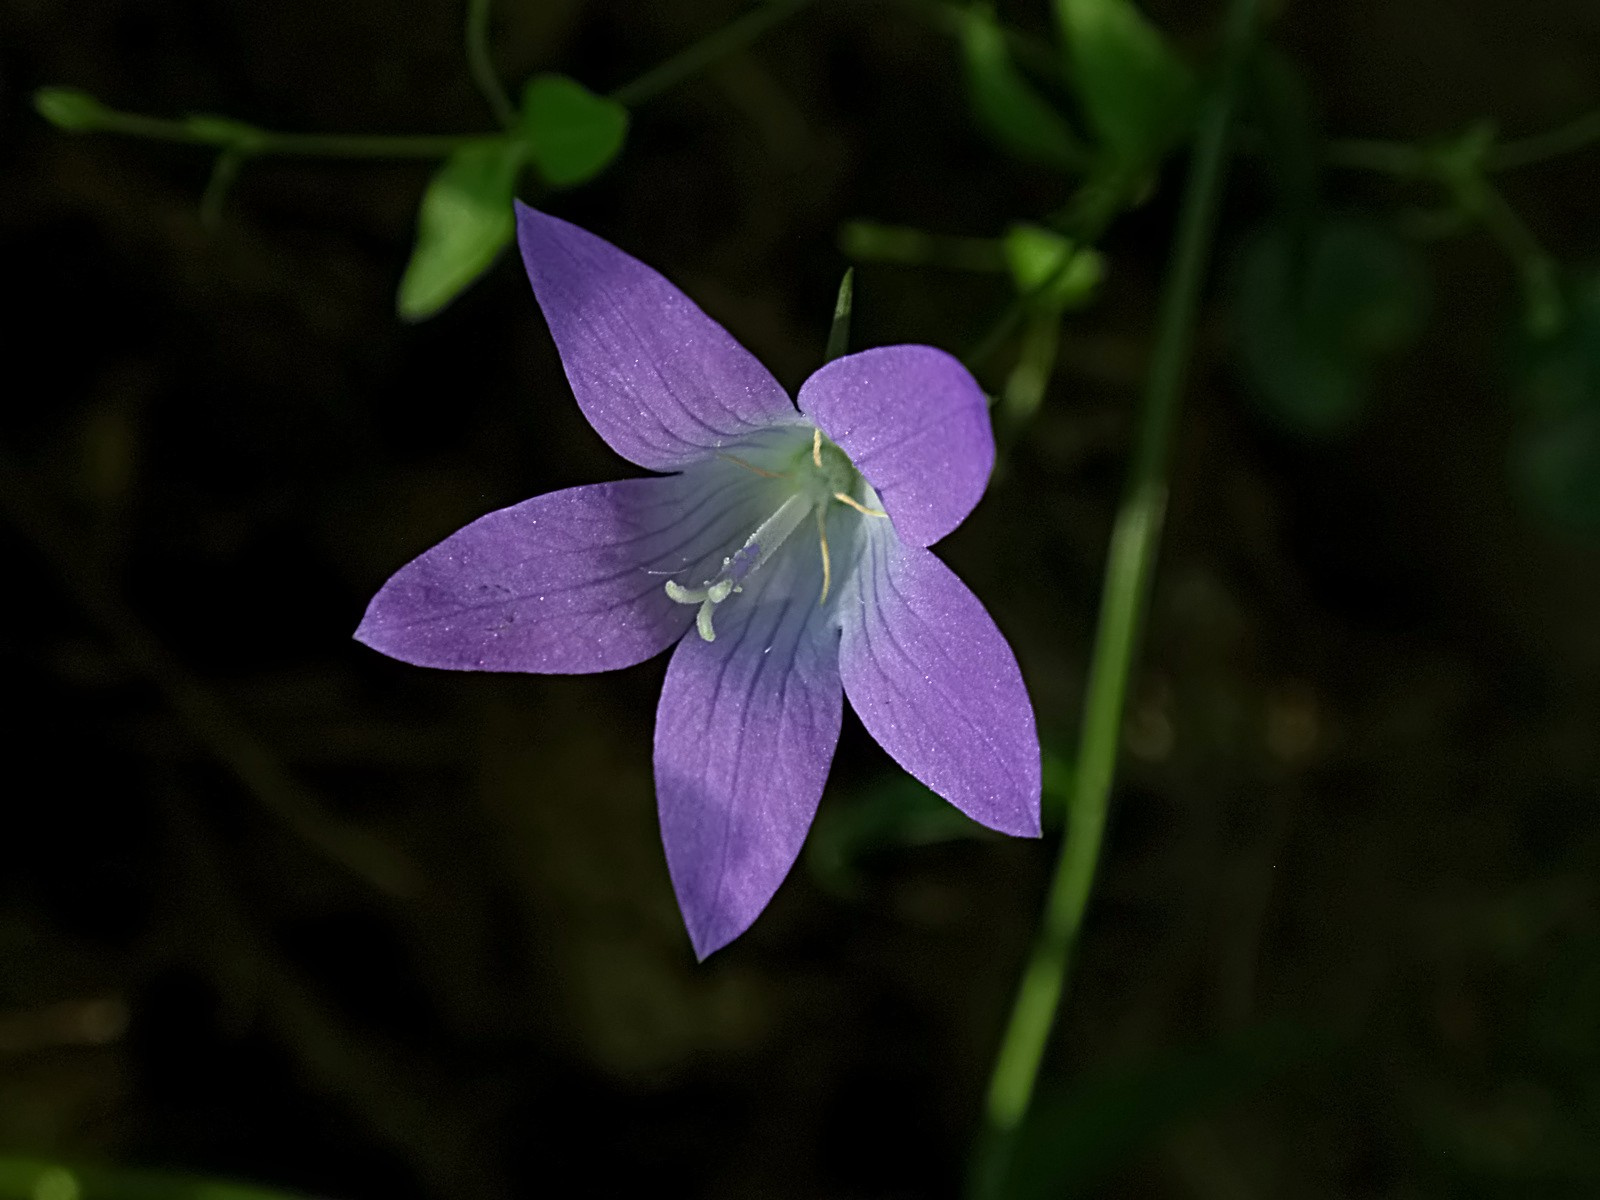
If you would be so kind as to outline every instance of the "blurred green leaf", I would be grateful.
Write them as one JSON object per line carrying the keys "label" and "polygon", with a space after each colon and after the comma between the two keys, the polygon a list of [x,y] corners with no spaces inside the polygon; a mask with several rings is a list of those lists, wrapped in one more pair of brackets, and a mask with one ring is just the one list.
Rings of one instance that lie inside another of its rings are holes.
{"label": "blurred green leaf", "polygon": [[1007,264],[1020,293],[1032,297],[1042,310],[1058,312],[1082,307],[1090,302],[1105,273],[1105,260],[1097,251],[1080,245],[1050,229],[1018,222],[1009,228],[1002,242]]}
{"label": "blurred green leaf", "polygon": [[24,1157],[0,1156],[0,1200],[303,1200],[302,1194],[188,1175],[103,1167],[80,1167]]}
{"label": "blurred green leaf", "polygon": [[61,87],[47,87],[36,90],[33,98],[36,111],[45,119],[58,128],[71,132],[86,132],[101,128],[108,110],[95,98],[83,90]]}
{"label": "blurred green leaf", "polygon": [[1364,413],[1377,363],[1409,342],[1420,329],[1426,309],[1425,274],[1411,247],[1378,225],[1353,219],[1337,219],[1310,224],[1302,233],[1280,225],[1261,231],[1242,247],[1233,278],[1233,317],[1240,364],[1251,394],[1267,414],[1290,431],[1309,437],[1329,437],[1348,431]]}
{"label": "blurred green leaf", "polygon": [[1529,507],[1560,526],[1587,533],[1600,532],[1600,272],[1569,280],[1562,292],[1563,319],[1551,333],[1527,335],[1519,356],[1518,399],[1523,417],[1510,446],[1513,484]]}
{"label": "blurred green leaf", "polygon": [[960,10],[966,80],[973,108],[984,128],[1003,148],[1024,161],[1068,171],[1081,171],[1089,161],[1089,152],[1066,120],[1034,87],[1016,65],[1006,45],[1004,34],[987,7],[975,6]]}
{"label": "blurred green leaf", "polygon": [[512,239],[514,229],[513,194],[527,149],[519,139],[503,137],[475,140],[454,151],[430,180],[419,207],[417,242],[399,288],[398,311],[407,321],[432,317],[476,279]]}
{"label": "blurred green leaf", "polygon": [[1193,75],[1160,33],[1129,0],[1055,0],[1056,13],[1066,42],[1070,78],[1088,122],[1103,147],[1125,166],[1142,171],[1152,169],[1189,129],[1195,105],[1196,87]]}
{"label": "blurred green leaf", "polygon": [[1057,1200],[1062,1196],[1083,1195],[1118,1169],[1132,1165],[1141,1154],[1184,1123],[1240,1099],[1288,1069],[1304,1065],[1327,1049],[1321,1040],[1290,1026],[1267,1026],[1237,1034],[1196,1050],[1172,1054],[1131,1069],[1082,1079],[1067,1090],[1039,1097],[1019,1129],[1001,1193],[1010,1200]]}
{"label": "blurred green leaf", "polygon": [[624,144],[629,121],[628,109],[610,99],[593,93],[569,77],[547,74],[533,77],[524,89],[521,113],[521,129],[527,143],[529,157],[543,179],[552,186],[573,186],[594,177],[615,159]]}

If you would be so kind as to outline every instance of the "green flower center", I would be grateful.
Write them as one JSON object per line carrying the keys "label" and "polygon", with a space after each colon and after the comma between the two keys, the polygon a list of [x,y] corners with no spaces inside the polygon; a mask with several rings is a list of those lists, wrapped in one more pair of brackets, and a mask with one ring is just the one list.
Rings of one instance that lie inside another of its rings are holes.
{"label": "green flower center", "polygon": [[728,454],[722,456],[740,467],[764,476],[791,481],[784,499],[773,512],[762,521],[737,550],[723,559],[719,573],[699,587],[689,588],[670,580],[664,585],[668,597],[676,603],[700,605],[695,624],[700,637],[708,642],[716,640],[713,619],[716,607],[743,590],[745,583],[768,563],[809,518],[813,518],[820,545],[823,576],[820,602],[826,600],[831,584],[831,564],[826,529],[826,512],[831,503],[841,503],[866,516],[885,518],[883,511],[865,505],[854,496],[864,482],[846,454],[836,445],[824,438],[820,430],[814,430],[811,445],[798,451],[783,471],[768,471]]}

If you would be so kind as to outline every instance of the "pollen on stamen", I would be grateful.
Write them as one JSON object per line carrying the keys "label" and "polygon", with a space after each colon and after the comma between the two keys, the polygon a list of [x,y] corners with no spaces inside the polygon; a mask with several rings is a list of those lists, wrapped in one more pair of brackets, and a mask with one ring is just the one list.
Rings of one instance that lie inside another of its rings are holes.
{"label": "pollen on stamen", "polygon": [[708,599],[709,589],[705,588],[692,589],[684,587],[672,579],[665,582],[665,592],[672,601],[682,604],[698,604]]}

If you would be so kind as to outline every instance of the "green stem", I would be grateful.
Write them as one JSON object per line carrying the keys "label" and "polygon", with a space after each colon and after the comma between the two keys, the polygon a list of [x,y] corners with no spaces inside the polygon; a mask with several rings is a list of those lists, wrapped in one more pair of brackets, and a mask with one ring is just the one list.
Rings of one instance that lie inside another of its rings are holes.
{"label": "green stem", "polygon": [[1075,265],[1078,255],[1099,241],[1128,200],[1125,190],[1117,182],[1097,178],[1089,180],[1062,210],[1051,217],[1049,223],[1076,245],[1074,253],[1063,256],[1052,273],[1024,294],[1014,297],[982,336],[960,357],[969,370],[977,371],[1003,346],[1030,313],[1038,311],[1039,301],[1053,289]]}
{"label": "green stem", "polygon": [[[1063,59],[1058,48],[1045,40],[1031,36],[1003,23],[997,23],[1007,50],[1013,59],[1035,75],[1047,79],[1061,79],[1064,69]],[[951,0],[900,0],[900,4],[940,32],[955,37],[961,36],[971,19],[970,4]]]}
{"label": "green stem", "polygon": [[500,124],[510,129],[517,123],[517,113],[493,66],[489,48],[488,32],[490,0],[469,0],[465,25],[465,48],[469,71],[474,83]]}
{"label": "green stem", "polygon": [[[1546,132],[1487,146],[1481,160],[1481,171],[1493,173],[1539,164],[1585,148],[1600,141],[1600,109]],[[1325,153],[1328,164],[1335,167],[1373,172],[1411,180],[1437,177],[1441,160],[1438,155],[1422,145],[1373,139],[1337,139],[1328,143]]]}
{"label": "green stem", "polygon": [[483,135],[410,135],[394,136],[289,134],[267,130],[228,118],[199,116],[179,120],[122,112],[65,89],[45,89],[36,96],[36,106],[54,121],[52,102],[67,94],[84,106],[73,113],[72,132],[117,134],[151,140],[208,146],[244,157],[267,155],[375,159],[443,158],[465,143]]}
{"label": "green stem", "polygon": [[611,93],[611,99],[630,108],[657,96],[698,73],[719,59],[747,45],[772,28],[796,14],[813,0],[771,0],[719,29]]}
{"label": "green stem", "polygon": [[[489,132],[453,135],[329,135],[282,133],[223,117],[199,116],[182,119],[168,119],[114,110],[76,89],[51,87],[35,93],[35,107],[56,126],[77,133],[106,133],[152,140],[213,147],[239,161],[228,166],[230,175],[244,159],[267,155],[351,159],[443,159],[468,142],[495,135]],[[634,107],[683,81],[803,9],[811,0],[772,0],[679,53],[613,93],[613,100]],[[504,127],[515,126],[516,110],[493,69],[487,45],[488,0],[469,0],[466,28],[467,55],[472,78]]]}
{"label": "green stem", "polygon": [[1427,181],[1446,191],[1458,213],[1479,226],[1498,242],[1522,275],[1528,325],[1534,332],[1549,332],[1559,325],[1563,317],[1557,264],[1490,178],[1492,171],[1530,164],[1577,148],[1600,137],[1600,112],[1547,133],[1495,148],[1486,129],[1479,140],[1472,133],[1458,141],[1431,148],[1407,144],[1362,140],[1337,141],[1328,146],[1329,165],[1386,174],[1406,181]]}
{"label": "green stem", "polygon": [[1200,118],[1171,263],[1159,313],[1154,357],[1144,390],[1141,423],[1126,486],[1112,532],[1100,614],[1092,655],[1076,770],[1069,802],[1068,825],[1041,924],[997,1058],[987,1099],[985,1136],[976,1179],[980,1192],[995,1187],[1004,1174],[1013,1138],[1031,1102],[1051,1028],[1070,979],[1072,957],[1094,879],[1107,818],[1128,683],[1143,626],[1166,507],[1168,470],[1200,293],[1211,250],[1243,60],[1255,28],[1260,0],[1233,0],[1227,18],[1223,73]]}
{"label": "green stem", "polygon": [[1558,128],[1524,138],[1505,142],[1492,149],[1488,156],[1487,164],[1490,170],[1508,170],[1544,162],[1584,148],[1600,141],[1600,110],[1594,110]]}

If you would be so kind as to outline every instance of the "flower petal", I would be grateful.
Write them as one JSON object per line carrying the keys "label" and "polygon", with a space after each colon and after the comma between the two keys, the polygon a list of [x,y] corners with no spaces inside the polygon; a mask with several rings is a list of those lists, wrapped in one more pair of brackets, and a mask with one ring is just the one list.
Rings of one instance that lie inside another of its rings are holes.
{"label": "flower petal", "polygon": [[836,631],[819,602],[820,564],[815,547],[792,547],[765,569],[761,595],[740,595],[718,608],[714,643],[690,633],[673,654],[660,698],[655,735],[655,770],[662,838],[674,887],[696,955],[703,959],[741,934],[765,907],[793,865],[812,822],[836,746],[842,711]]}
{"label": "flower petal", "polygon": [[383,654],[417,665],[462,670],[586,673],[626,667],[656,655],[684,633],[694,611],[667,598],[664,575],[705,563],[743,536],[751,494],[767,481],[720,462],[677,476],[628,480],[549,493],[481,517],[398,570],[372,601],[355,637]]}
{"label": "flower petal", "polygon": [[595,235],[518,202],[516,207],[519,244],[534,292],[547,321],[578,404],[593,427],[619,455],[651,470],[674,470],[705,457],[708,451],[742,440],[755,431],[800,420],[791,401],[772,375],[722,328],[660,274]]}
{"label": "flower petal", "polygon": [[879,496],[901,538],[914,546],[929,546],[956,528],[981,498],[994,464],[995,448],[985,395],[969,372],[951,355],[929,346],[899,345],[868,350],[836,359],[816,371],[799,390],[798,405],[851,460]]}
{"label": "flower petal", "polygon": [[869,732],[905,770],[978,822],[1007,834],[1036,837],[1040,832],[1040,751],[1032,707],[1013,653],[981,603],[951,571],[928,550],[903,544],[879,525],[865,531],[864,559],[851,584],[856,600],[842,604],[841,675],[847,697]]}

